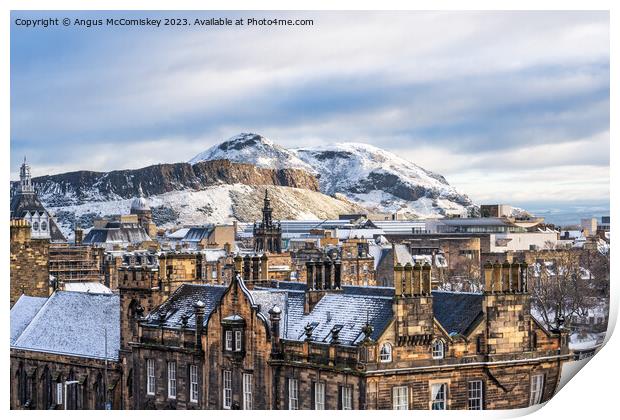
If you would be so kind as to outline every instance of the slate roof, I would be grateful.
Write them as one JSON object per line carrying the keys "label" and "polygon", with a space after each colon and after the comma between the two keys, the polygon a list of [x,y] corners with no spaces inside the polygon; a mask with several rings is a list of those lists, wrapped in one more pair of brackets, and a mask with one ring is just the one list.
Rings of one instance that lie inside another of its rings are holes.
{"label": "slate roof", "polygon": [[182,325],[182,316],[187,314],[188,318],[187,328],[195,328],[196,322],[194,312],[194,304],[200,300],[205,304],[205,317],[203,326],[205,325],[209,316],[219,302],[227,287],[218,285],[198,285],[186,283],[177,288],[171,296],[161,305],[148,314],[145,321],[147,325],[160,325],[160,314],[165,314],[163,326],[167,327],[180,328]]}
{"label": "slate roof", "polygon": [[214,226],[212,225],[208,225],[206,226],[198,227],[194,227],[190,228],[182,240],[185,242],[199,242],[204,239],[208,239],[209,236],[213,230]]}
{"label": "slate roof", "polygon": [[47,298],[22,295],[10,310],[10,344],[12,345],[15,341],[18,338],[47,300]]}
{"label": "slate roof", "polygon": [[38,198],[36,194],[32,193],[16,193],[12,198],[10,203],[10,207],[11,217],[16,218],[23,218],[27,212],[34,213],[48,213]]}
{"label": "slate roof", "polygon": [[[13,348],[49,353],[72,355],[91,358],[118,360],[118,352],[120,348],[120,303],[119,296],[114,294],[97,294],[63,291],[57,291],[47,299],[38,312],[12,345]],[[104,329],[107,330],[107,355],[105,351],[105,336]],[[13,318],[13,310],[10,317]]]}
{"label": "slate roof", "polygon": [[360,342],[364,337],[362,330],[367,321],[373,326],[373,331],[370,337],[374,340],[378,339],[392,318],[392,297],[387,297],[376,295],[349,293],[342,293],[327,294],[319,301],[310,313],[289,321],[289,327],[286,338],[291,340],[300,341],[305,341],[305,326],[309,324],[314,325],[312,336],[312,341],[330,343],[332,339],[331,331],[336,326],[341,326],[339,337],[340,342],[345,345],[354,345]]}
{"label": "slate roof", "polygon": [[[28,212],[32,214],[36,213],[43,214],[49,214],[38,198],[36,194],[32,193],[16,193],[12,198],[10,204],[10,218],[23,219]],[[54,219],[50,217],[49,220],[49,224],[50,240],[53,242],[66,242],[66,239],[58,227]]]}
{"label": "slate roof", "polygon": [[83,240],[84,244],[126,243],[133,244],[152,240],[151,239],[143,228],[136,224],[124,224],[109,222],[106,227],[96,228],[92,228],[88,233]]}
{"label": "slate roof", "polygon": [[453,292],[433,291],[433,308],[434,316],[449,334],[457,333],[460,334],[466,334],[470,328],[482,313],[482,309],[483,295],[474,293]]}

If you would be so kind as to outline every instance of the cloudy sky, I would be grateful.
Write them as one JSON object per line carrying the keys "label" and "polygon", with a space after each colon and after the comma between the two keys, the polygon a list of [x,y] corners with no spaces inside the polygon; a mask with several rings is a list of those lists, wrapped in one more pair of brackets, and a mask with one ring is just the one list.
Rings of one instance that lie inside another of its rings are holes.
{"label": "cloudy sky", "polygon": [[[590,202],[604,203],[609,201],[609,14],[602,12],[502,12],[318,13],[186,12],[174,14],[121,12],[114,17],[281,17],[314,19],[313,27],[67,28],[28,29],[11,26],[11,175],[14,180],[22,157],[27,154],[36,175],[82,169],[105,170],[142,167],[152,163],[186,161],[199,152],[239,132],[257,132],[288,148],[346,141],[366,142],[393,151],[428,169],[444,174],[448,181],[479,202],[543,203]],[[113,15],[91,12],[78,14],[54,13],[45,16],[103,18]],[[33,13],[13,12],[12,17],[42,17]]]}

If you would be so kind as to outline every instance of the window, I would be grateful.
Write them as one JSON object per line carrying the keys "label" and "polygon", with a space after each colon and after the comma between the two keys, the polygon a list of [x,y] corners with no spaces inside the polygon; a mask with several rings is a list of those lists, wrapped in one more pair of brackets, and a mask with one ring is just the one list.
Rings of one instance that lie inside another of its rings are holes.
{"label": "window", "polygon": [[61,405],[63,402],[63,386],[62,382],[57,382],[56,385],[56,404]]}
{"label": "window", "polygon": [[432,352],[432,358],[435,359],[443,359],[444,357],[444,343],[443,341],[438,339],[433,343]]}
{"label": "window", "polygon": [[289,396],[288,398],[289,402],[289,410],[297,410],[298,408],[298,381],[297,379],[289,378],[288,381],[288,390]]}
{"label": "window", "polygon": [[544,381],[544,374],[537,374],[532,376],[531,376],[530,399],[530,405],[535,405],[541,403],[543,391]]}
{"label": "window", "polygon": [[32,226],[32,228],[34,231],[38,231],[39,229],[39,224],[38,222],[34,222]]}
{"label": "window", "polygon": [[314,409],[317,410],[324,410],[325,408],[325,383],[321,382],[316,382],[315,385],[314,389],[315,393],[315,400]]}
{"label": "window", "polygon": [[242,331],[240,330],[235,330],[235,351],[241,351],[242,349]]}
{"label": "window", "polygon": [[190,402],[197,403],[198,401],[198,370],[197,365],[190,365]]}
{"label": "window", "polygon": [[352,410],[352,387],[350,386],[342,386],[340,387],[341,391],[341,409],[344,410]]}
{"label": "window", "polygon": [[42,221],[40,227],[41,227],[41,231],[46,231],[47,229],[47,223],[44,221]]}
{"label": "window", "polygon": [[439,383],[437,384],[431,384],[431,410],[446,410],[447,390],[447,383]]}
{"label": "window", "polygon": [[398,387],[393,387],[392,391],[393,407],[394,410],[409,410],[408,399],[408,386],[396,386]]}
{"label": "window", "polygon": [[232,351],[233,349],[233,334],[232,330],[227,330],[225,333],[225,349],[229,351]]}
{"label": "window", "polygon": [[154,360],[152,359],[147,359],[147,394],[150,395],[155,395],[155,373]]}
{"label": "window", "polygon": [[252,410],[252,380],[253,376],[252,374],[244,373],[243,376],[243,406],[244,410]]}
{"label": "window", "polygon": [[176,399],[176,362],[168,362],[168,398]]}
{"label": "window", "polygon": [[211,278],[213,279],[217,279],[217,275],[218,273],[217,268],[213,268],[211,274]]}
{"label": "window", "polygon": [[231,409],[232,399],[232,375],[231,371],[225,370],[223,373],[223,408],[227,409]]}
{"label": "window", "polygon": [[468,382],[468,410],[483,410],[483,385],[481,380],[477,380]]}
{"label": "window", "polygon": [[387,343],[384,343],[382,347],[380,353],[380,361],[384,363],[393,361],[392,360],[392,348],[391,344]]}

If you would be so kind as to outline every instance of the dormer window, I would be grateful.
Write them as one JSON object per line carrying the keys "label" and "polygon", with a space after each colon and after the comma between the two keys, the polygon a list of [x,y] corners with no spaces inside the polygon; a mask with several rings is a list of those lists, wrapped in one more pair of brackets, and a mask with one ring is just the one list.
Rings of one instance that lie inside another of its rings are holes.
{"label": "dormer window", "polygon": [[235,351],[241,351],[242,349],[242,330],[236,330],[234,331],[235,335]]}
{"label": "dormer window", "polygon": [[230,351],[234,350],[233,349],[233,331],[231,330],[226,330],[225,333],[225,350]]}
{"label": "dormer window", "polygon": [[222,322],[224,340],[223,345],[224,350],[227,352],[241,353],[244,349],[244,335],[245,321],[238,315],[233,315],[223,319]]}
{"label": "dormer window", "polygon": [[445,343],[441,340],[439,339],[434,341],[432,348],[432,358],[435,359],[443,359],[444,357]]}
{"label": "dormer window", "polygon": [[391,362],[392,360],[392,348],[391,344],[387,343],[386,343],[381,347],[380,356],[380,362],[384,363]]}

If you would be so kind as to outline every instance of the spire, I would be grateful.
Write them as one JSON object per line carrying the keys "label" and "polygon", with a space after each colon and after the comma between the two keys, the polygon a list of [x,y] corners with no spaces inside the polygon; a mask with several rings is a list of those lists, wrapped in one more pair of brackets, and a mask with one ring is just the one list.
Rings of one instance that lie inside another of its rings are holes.
{"label": "spire", "polygon": [[30,167],[26,162],[26,156],[24,156],[24,160],[20,168],[20,178],[19,193],[34,193],[34,189],[32,184],[31,175],[31,171]]}

